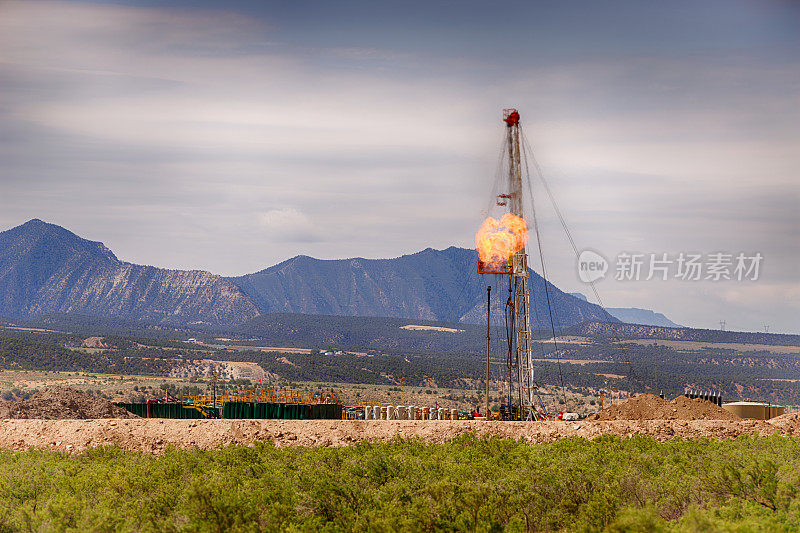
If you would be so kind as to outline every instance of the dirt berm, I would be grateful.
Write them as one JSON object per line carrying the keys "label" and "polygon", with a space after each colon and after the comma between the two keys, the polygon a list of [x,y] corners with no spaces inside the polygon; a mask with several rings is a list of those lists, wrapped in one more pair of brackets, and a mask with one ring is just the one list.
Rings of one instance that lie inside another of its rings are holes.
{"label": "dirt berm", "polygon": [[800,412],[792,412],[794,413],[789,413],[770,419],[768,422],[772,425],[778,428],[783,432],[788,433],[786,434],[800,435]]}
{"label": "dirt berm", "polygon": [[700,399],[690,399],[684,396],[677,396],[672,402],[651,394],[639,394],[627,400],[604,409],[590,416],[587,420],[605,421],[620,420],[742,420],[738,416],[713,403]]}
{"label": "dirt berm", "polygon": [[4,402],[0,404],[0,419],[73,419],[134,418],[140,418],[135,415],[103,398],[91,396],[71,388],[48,388],[35,394],[26,400]]}
{"label": "dirt berm", "polygon": [[0,448],[23,450],[33,447],[74,452],[97,446],[115,445],[125,449],[159,454],[170,447],[211,449],[231,444],[251,445],[262,441],[271,442],[278,446],[335,446],[350,445],[365,441],[386,442],[398,437],[419,439],[425,442],[444,442],[465,433],[474,433],[481,437],[492,436],[525,440],[533,444],[551,442],[570,437],[596,438],[601,435],[633,436],[638,434],[651,436],[661,441],[673,438],[733,438],[745,434],[794,434],[790,428],[782,430],[763,421],[687,420],[502,422],[470,421],[351,421],[317,420],[181,420],[140,418],[135,420],[0,420]]}

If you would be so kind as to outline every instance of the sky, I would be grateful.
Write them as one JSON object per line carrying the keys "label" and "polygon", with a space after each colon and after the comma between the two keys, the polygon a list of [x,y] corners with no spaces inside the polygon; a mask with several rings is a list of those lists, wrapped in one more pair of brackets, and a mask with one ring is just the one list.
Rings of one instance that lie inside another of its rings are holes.
{"label": "sky", "polygon": [[[88,239],[102,241],[124,261],[177,269],[201,269],[224,275],[252,273],[299,254],[326,259],[353,257],[388,258],[429,248],[474,247],[474,233],[490,209],[504,130],[502,108],[517,107],[527,139],[580,250],[591,249],[609,261],[609,273],[595,284],[605,306],[652,308],[682,325],[733,330],[800,333],[800,7],[799,3],[778,1],[634,2],[215,2],[49,2],[0,0],[0,231],[37,218],[63,226]],[[614,279],[622,253],[676,257],[680,254],[762,254],[758,279],[700,280]],[[558,287],[595,297],[578,275],[578,262],[539,180],[534,176],[533,195],[548,275]]]}

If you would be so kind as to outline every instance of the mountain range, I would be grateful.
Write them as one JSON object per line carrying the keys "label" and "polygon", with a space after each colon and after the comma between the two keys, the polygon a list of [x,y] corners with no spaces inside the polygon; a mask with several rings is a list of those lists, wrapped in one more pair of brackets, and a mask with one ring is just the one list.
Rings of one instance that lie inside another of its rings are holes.
{"label": "mountain range", "polygon": [[[476,251],[452,247],[442,250],[429,249],[392,259],[362,259],[324,260],[298,256],[253,274],[229,278],[202,271],[169,270],[120,261],[103,243],[86,240],[62,227],[35,219],[22,225],[0,233],[0,315],[12,319],[39,317],[53,313],[98,316],[165,324],[232,327],[269,313],[294,313],[357,316],[376,316],[449,322],[479,323],[485,320],[486,282],[494,284],[494,316],[499,318],[507,294],[503,277],[484,278],[476,273]],[[588,321],[617,322],[615,318],[600,307],[563,292],[531,270],[529,274],[532,294],[532,325],[537,328],[550,327],[548,308],[552,310],[556,327],[561,328]]]}
{"label": "mountain range", "polygon": [[0,316],[11,318],[24,318],[56,313],[102,316],[159,323],[205,323],[215,325],[235,325],[259,315],[259,311],[250,298],[228,279],[202,271],[169,270],[123,262],[101,243],[83,239],[61,227],[35,219],[0,234]]}

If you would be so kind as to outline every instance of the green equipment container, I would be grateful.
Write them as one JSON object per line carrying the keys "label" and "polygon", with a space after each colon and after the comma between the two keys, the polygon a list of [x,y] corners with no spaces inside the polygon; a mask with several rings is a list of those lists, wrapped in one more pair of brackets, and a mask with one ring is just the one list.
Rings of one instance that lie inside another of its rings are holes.
{"label": "green equipment container", "polygon": [[225,419],[293,419],[297,420],[314,419],[342,419],[342,406],[338,404],[318,404],[314,405],[256,402],[227,402],[222,405],[221,416]]}
{"label": "green equipment container", "polygon": [[[219,418],[219,409],[202,407],[177,402],[165,403],[154,403],[150,403],[150,418],[157,418],[182,419],[194,419],[215,418]],[[115,404],[142,418],[148,418],[147,403],[125,403],[121,402]]]}

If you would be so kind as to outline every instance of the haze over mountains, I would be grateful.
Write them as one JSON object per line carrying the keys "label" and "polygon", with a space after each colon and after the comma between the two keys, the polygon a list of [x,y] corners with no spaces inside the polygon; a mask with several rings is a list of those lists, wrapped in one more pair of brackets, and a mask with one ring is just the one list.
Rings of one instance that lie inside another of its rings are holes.
{"label": "haze over mountains", "polygon": [[[664,314],[655,312],[651,310],[638,308],[616,308],[606,307],[605,310],[610,314],[622,322],[627,323],[672,328],[678,328],[683,327],[668,319]],[[568,293],[584,301],[589,301],[584,294],[576,292]]]}
{"label": "haze over mountains", "polygon": [[[442,251],[430,249],[393,259],[368,259],[322,260],[298,256],[256,273],[234,278],[227,278],[202,271],[179,271],[139,265],[121,261],[101,243],[86,240],[59,226],[35,219],[0,234],[0,315],[9,318],[30,318],[55,313],[80,314],[177,325],[198,324],[219,327],[236,326],[262,314],[279,312],[357,316],[377,316],[452,322],[479,323],[485,318],[485,282],[500,283],[502,278],[482,278],[475,271],[476,255],[475,251],[452,247]],[[564,327],[587,321],[617,321],[598,306],[571,296],[548,283],[548,291],[557,326]],[[544,280],[531,270],[533,326],[539,328],[550,327]],[[496,293],[505,289],[496,284],[495,291],[498,310],[504,295]]]}

